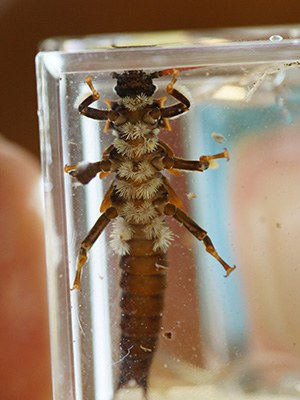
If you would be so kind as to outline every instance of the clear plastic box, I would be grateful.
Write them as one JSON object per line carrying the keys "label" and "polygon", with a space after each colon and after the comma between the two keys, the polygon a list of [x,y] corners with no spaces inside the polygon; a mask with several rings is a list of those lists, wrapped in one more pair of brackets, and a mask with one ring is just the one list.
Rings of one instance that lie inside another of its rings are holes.
{"label": "clear plastic box", "polygon": [[[298,313],[300,272],[299,259],[300,233],[300,61],[300,28],[296,26],[221,30],[202,32],[179,32],[48,39],[42,44],[37,59],[38,106],[45,199],[45,214],[53,386],[53,399],[58,400],[80,400],[143,399],[144,391],[131,386],[117,390],[118,372],[124,357],[120,356],[120,298],[118,257],[114,254],[109,243],[111,231],[109,226],[93,246],[88,263],[83,270],[81,292],[71,290],[75,276],[76,260],[81,242],[100,214],[99,207],[114,174],[100,180],[96,177],[86,187],[64,172],[64,165],[86,161],[101,161],[103,151],[115,140],[111,132],[104,133],[104,123],[79,115],[78,104],[91,93],[84,81],[90,75],[101,97],[95,108],[107,108],[102,99],[119,100],[113,88],[117,83],[110,73],[131,70],[157,71],[176,68],[181,70],[178,80],[178,90],[188,90],[192,99],[190,110],[178,118],[169,120],[173,131],[161,130],[160,139],[168,143],[179,157],[196,160],[202,155],[221,153],[225,147],[229,150],[230,162],[220,159],[205,172],[183,172],[178,176],[165,173],[183,203],[184,210],[208,233],[220,255],[231,265],[236,264],[236,269],[226,280],[221,266],[186,229],[171,218],[167,218],[175,235],[168,252],[169,266],[162,322],[159,333],[159,342],[149,374],[149,399],[234,399],[279,399],[300,398],[300,318]],[[154,80],[157,87],[156,98],[166,97],[166,87],[172,79],[172,74]],[[166,105],[177,103],[169,95]]]}

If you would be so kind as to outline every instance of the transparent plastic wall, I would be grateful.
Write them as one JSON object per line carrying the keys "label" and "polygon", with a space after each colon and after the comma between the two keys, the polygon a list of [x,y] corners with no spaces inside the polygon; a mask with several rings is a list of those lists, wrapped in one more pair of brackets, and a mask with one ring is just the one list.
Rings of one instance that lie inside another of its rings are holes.
{"label": "transparent plastic wall", "polygon": [[[170,121],[171,131],[162,128],[159,138],[170,146],[178,157],[196,160],[202,155],[216,154],[228,149],[230,160],[220,159],[203,172],[164,172],[183,204],[184,211],[207,231],[218,252],[229,264],[238,266],[226,280],[221,266],[189,232],[170,217],[165,217],[175,235],[168,252],[169,265],[164,307],[158,347],[154,353],[149,375],[148,399],[157,399],[291,399],[300,397],[300,256],[300,62],[300,27],[274,27],[204,32],[177,32],[156,34],[99,36],[82,38],[50,39],[44,42],[37,57],[37,75],[42,162],[45,197],[45,214],[53,383],[53,399],[58,400],[84,400],[143,399],[144,392],[132,384],[117,391],[120,367],[127,355],[120,356],[120,267],[110,245],[110,225],[91,248],[88,264],[83,269],[81,291],[71,290],[75,276],[76,260],[80,244],[100,215],[99,207],[115,175],[96,177],[87,185],[81,185],[63,170],[65,165],[102,160],[102,152],[116,140],[111,131],[104,133],[105,123],[79,115],[78,104],[91,93],[84,80],[89,75],[102,98],[92,107],[106,109],[105,99],[119,101],[113,89],[116,82],[110,73],[131,70],[158,71],[175,68],[181,69],[177,88],[191,98],[191,109],[183,115]],[[166,87],[172,79],[170,75],[155,79],[156,98],[166,97]],[[165,106],[178,102],[168,94]]]}

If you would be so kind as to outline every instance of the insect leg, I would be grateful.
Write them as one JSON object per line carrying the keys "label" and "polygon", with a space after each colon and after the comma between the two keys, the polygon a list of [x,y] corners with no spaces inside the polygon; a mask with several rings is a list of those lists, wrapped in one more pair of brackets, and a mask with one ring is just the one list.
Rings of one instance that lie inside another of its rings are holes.
{"label": "insect leg", "polygon": [[166,90],[167,93],[174,98],[180,102],[171,106],[165,107],[160,109],[162,118],[171,118],[175,116],[179,115],[187,111],[190,107],[190,102],[188,98],[182,93],[176,89],[174,87],[179,75],[179,71],[175,69],[173,73],[173,76],[171,82],[167,85]]}
{"label": "insect leg", "polygon": [[111,220],[117,217],[118,213],[115,207],[110,207],[99,217],[95,224],[91,229],[86,237],[81,243],[76,265],[76,274],[72,290],[75,289],[80,290],[80,285],[82,269],[86,263],[88,258],[88,252],[91,248],[100,235],[104,230]]}
{"label": "insect leg", "polygon": [[91,107],[89,107],[89,105],[96,101],[100,99],[100,94],[94,87],[92,83],[92,77],[88,76],[85,80],[85,81],[89,87],[92,93],[92,94],[82,101],[78,107],[78,111],[84,116],[98,120],[108,120],[109,110],[99,109],[95,109]]}
{"label": "insect leg", "polygon": [[229,154],[227,149],[225,148],[223,152],[211,155],[200,156],[199,161],[197,161],[187,160],[175,157],[173,159],[174,163],[172,167],[172,168],[177,169],[183,170],[198,171],[203,171],[209,168],[210,166],[211,161],[216,159],[225,158],[228,162],[229,158]]}
{"label": "insect leg", "polygon": [[235,266],[231,267],[220,257],[206,231],[204,230],[198,225],[185,213],[181,209],[177,208],[174,204],[169,203],[165,205],[164,211],[165,215],[170,216],[174,218],[179,222],[188,230],[199,240],[202,241],[205,246],[206,251],[211,254],[214,258],[218,260],[223,267],[226,272],[226,277],[230,275],[230,273],[237,267]]}
{"label": "insect leg", "polygon": [[95,177],[97,173],[102,172],[109,172],[111,169],[111,163],[108,159],[92,163],[82,163],[67,165],[64,166],[64,171],[69,174],[73,177],[77,179],[77,181],[83,184],[89,183],[91,179]]}
{"label": "insect leg", "polygon": [[164,169],[170,170],[173,169],[184,170],[195,171],[199,171],[203,172],[205,170],[209,168],[209,162],[207,161],[202,162],[197,160],[187,160],[175,157],[171,157],[166,155],[166,156],[155,157],[151,162],[154,167],[158,170],[160,171]]}
{"label": "insect leg", "polygon": [[211,160],[221,158],[225,158],[229,160],[228,150],[225,148],[223,152],[212,155],[205,156],[201,156],[199,160],[188,160],[176,157],[168,154],[164,156],[157,157],[152,160],[152,164],[159,170],[166,169],[174,169],[194,171],[203,171],[209,168]]}
{"label": "insect leg", "polygon": [[227,149],[225,148],[223,152],[212,155],[201,156],[199,160],[199,161],[203,163],[208,162],[212,160],[222,158],[226,158],[227,161],[229,161],[229,154]]}

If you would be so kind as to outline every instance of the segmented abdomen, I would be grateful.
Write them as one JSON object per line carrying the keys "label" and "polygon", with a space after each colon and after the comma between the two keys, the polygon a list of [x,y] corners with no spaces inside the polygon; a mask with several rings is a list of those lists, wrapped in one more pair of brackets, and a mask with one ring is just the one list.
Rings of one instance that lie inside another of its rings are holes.
{"label": "segmented abdomen", "polygon": [[129,241],[130,250],[130,254],[121,257],[120,264],[122,271],[120,285],[122,292],[120,304],[121,306],[121,337],[120,341],[121,355],[122,362],[121,363],[118,387],[122,387],[132,380],[146,391],[148,378],[150,367],[156,348],[161,327],[161,323],[164,300],[164,291],[166,287],[166,279],[167,267],[166,254],[160,250],[153,250],[153,240],[139,239],[133,239]]}

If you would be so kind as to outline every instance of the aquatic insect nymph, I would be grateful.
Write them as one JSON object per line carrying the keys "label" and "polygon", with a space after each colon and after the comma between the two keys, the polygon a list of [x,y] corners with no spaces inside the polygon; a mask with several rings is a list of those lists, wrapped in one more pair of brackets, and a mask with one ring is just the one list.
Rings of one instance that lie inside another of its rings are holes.
{"label": "aquatic insect nymph", "polygon": [[[102,213],[81,244],[77,260],[76,273],[73,288],[79,290],[82,269],[87,260],[89,250],[108,224],[112,221],[113,226],[111,243],[114,251],[120,255],[120,266],[122,273],[120,284],[122,291],[120,304],[121,309],[120,370],[118,384],[118,389],[133,382],[143,388],[146,397],[150,367],[155,351],[161,326],[167,271],[167,259],[166,254],[173,236],[166,222],[166,217],[174,218],[204,244],[206,251],[216,258],[226,271],[227,277],[236,266],[231,267],[220,257],[206,231],[194,222],[182,209],[182,204],[175,191],[161,171],[168,170],[204,171],[209,168],[210,160],[229,157],[226,149],[222,153],[206,156],[201,156],[199,160],[188,160],[177,157],[169,146],[157,137],[161,129],[170,129],[168,120],[189,111],[190,103],[186,95],[174,87],[179,75],[179,70],[171,69],[150,73],[140,70],[127,71],[111,75],[118,80],[114,90],[120,98],[116,101],[106,101],[108,108],[98,110],[89,106],[99,99],[100,95],[93,86],[91,76],[85,79],[92,93],[79,106],[79,111],[83,116],[107,122],[105,130],[112,129],[118,134],[113,143],[104,151],[101,162],[66,165],[65,171],[85,185],[98,174],[114,173],[115,177],[105,196],[100,208]],[[155,99],[154,94],[156,89],[153,79],[172,74],[172,78],[166,89],[167,94],[176,100],[174,105],[164,106],[165,99]]]}

